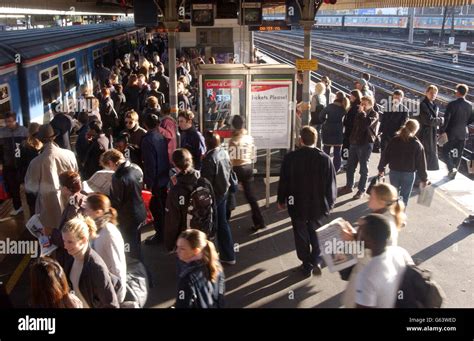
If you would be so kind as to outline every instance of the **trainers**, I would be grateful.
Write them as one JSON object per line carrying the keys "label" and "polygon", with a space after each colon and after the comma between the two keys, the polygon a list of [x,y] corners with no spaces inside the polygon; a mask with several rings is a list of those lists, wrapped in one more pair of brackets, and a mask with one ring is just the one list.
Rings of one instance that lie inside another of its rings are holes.
{"label": "trainers", "polygon": [[359,190],[358,190],[356,194],[353,197],[354,200],[357,200],[363,197],[364,196],[364,192]]}
{"label": "trainers", "polygon": [[224,260],[220,260],[220,262],[226,264],[230,265],[234,265],[236,264],[236,260],[228,260],[230,261]]}
{"label": "trainers", "polygon": [[23,208],[21,206],[20,208],[15,210],[14,208],[10,213],[10,216],[16,216],[23,212]]}
{"label": "trainers", "polygon": [[448,173],[448,177],[452,180],[455,179],[455,178],[457,174],[457,169],[455,168]]}

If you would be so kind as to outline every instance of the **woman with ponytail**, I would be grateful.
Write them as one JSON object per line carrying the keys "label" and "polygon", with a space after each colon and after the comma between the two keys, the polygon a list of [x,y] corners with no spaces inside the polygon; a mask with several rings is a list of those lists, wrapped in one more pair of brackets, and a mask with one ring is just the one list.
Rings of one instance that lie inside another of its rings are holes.
{"label": "woman with ponytail", "polygon": [[126,264],[124,240],[120,232],[117,227],[117,212],[111,205],[109,198],[103,194],[95,193],[88,196],[86,202],[86,215],[94,220],[97,228],[97,237],[92,242],[92,247],[104,261],[110,273],[121,279],[121,285],[120,289],[117,293],[117,297],[120,303],[124,301],[126,290]]}
{"label": "woman with ponytail", "polygon": [[[406,216],[404,212],[405,207],[401,199],[399,198],[397,189],[391,185],[386,183],[380,183],[372,187],[369,200],[368,205],[372,213],[376,213],[384,215],[390,223],[390,236],[387,242],[387,246],[398,246],[398,232],[406,223]],[[342,279],[350,278],[342,299],[342,304],[347,308],[356,308],[355,299],[356,281],[357,275],[362,269],[373,258],[369,249],[365,247],[363,257],[358,257],[358,263],[349,270],[347,269],[340,272]],[[357,241],[361,243],[359,234],[348,224],[345,229],[343,238],[347,241]]]}
{"label": "woman with ponytail", "polygon": [[84,308],[118,308],[119,304],[111,277],[110,277],[108,268],[100,256],[93,250],[89,247],[89,241],[95,238],[97,230],[94,221],[90,218],[77,217],[67,222],[62,230],[62,235],[64,242],[64,247],[74,259],[65,266],[65,271],[71,284],[71,286],[78,298],[82,301]]}
{"label": "woman with ponytail", "polygon": [[217,252],[213,243],[207,239],[206,234],[201,231],[194,229],[189,229],[182,232],[179,236],[177,243],[177,254],[180,261],[184,263],[180,268],[178,283],[177,297],[175,304],[175,308],[223,308],[224,302],[223,298],[225,289],[224,280],[224,276]]}
{"label": "woman with ponytail", "polygon": [[402,128],[398,131],[396,136],[391,140],[382,154],[378,168],[380,177],[384,175],[386,166],[389,165],[390,171],[390,183],[398,190],[406,207],[415,181],[416,173],[421,178],[420,188],[430,184],[427,177],[427,167],[425,153],[423,146],[416,136],[419,129],[419,124],[417,120],[409,119]]}

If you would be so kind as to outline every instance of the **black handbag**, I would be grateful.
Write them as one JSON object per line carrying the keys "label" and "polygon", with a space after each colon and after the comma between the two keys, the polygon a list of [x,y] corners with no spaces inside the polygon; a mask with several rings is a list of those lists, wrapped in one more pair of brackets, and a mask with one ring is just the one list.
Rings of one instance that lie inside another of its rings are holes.
{"label": "black handbag", "polygon": [[372,189],[372,187],[381,182],[385,182],[385,177],[383,177],[379,175],[378,175],[376,176],[375,176],[371,179],[368,187],[366,191],[366,193],[370,195],[370,193]]}
{"label": "black handbag", "polygon": [[236,174],[234,170],[231,169],[230,174],[229,180],[230,184],[229,191],[232,193],[236,193],[238,189],[238,179]]}

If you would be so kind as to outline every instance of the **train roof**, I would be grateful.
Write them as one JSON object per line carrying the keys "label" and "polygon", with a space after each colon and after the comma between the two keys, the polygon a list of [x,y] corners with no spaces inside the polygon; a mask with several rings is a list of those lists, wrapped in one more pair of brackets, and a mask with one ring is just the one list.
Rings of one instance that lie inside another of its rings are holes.
{"label": "train roof", "polygon": [[117,35],[136,30],[137,29],[133,23],[104,23],[102,24],[80,25],[74,26],[60,27],[2,32],[0,36],[0,65],[10,64],[15,62],[15,55],[18,54],[23,61],[57,52],[83,44],[112,37]]}

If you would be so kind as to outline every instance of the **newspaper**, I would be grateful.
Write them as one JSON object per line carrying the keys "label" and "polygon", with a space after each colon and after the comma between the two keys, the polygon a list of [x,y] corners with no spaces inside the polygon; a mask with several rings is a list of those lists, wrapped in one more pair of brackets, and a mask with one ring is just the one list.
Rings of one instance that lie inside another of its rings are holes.
{"label": "newspaper", "polygon": [[50,238],[43,233],[43,225],[39,218],[39,214],[35,214],[30,218],[26,224],[27,228],[32,235],[38,239],[40,245],[41,251],[40,256],[47,256],[57,249],[57,246],[51,243]]}
{"label": "newspaper", "polygon": [[343,226],[346,222],[343,218],[338,218],[323,226],[316,231],[321,252],[321,254],[328,268],[331,273],[342,270],[356,264],[358,256],[362,257],[364,250],[358,249],[360,243],[357,241],[346,241],[342,238]]}
{"label": "newspaper", "polygon": [[429,207],[431,206],[433,200],[435,189],[433,185],[429,185],[424,187],[420,188],[420,193],[418,198],[417,203],[424,206]]}
{"label": "newspaper", "polygon": [[112,182],[112,177],[115,171],[107,170],[99,170],[93,174],[89,180],[83,182],[83,190],[87,193],[91,193],[96,192],[103,193],[109,196]]}

